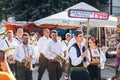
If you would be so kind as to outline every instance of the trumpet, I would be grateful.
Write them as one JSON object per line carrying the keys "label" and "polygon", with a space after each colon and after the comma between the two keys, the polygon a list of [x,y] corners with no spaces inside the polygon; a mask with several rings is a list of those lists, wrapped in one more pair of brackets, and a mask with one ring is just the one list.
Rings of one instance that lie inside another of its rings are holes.
{"label": "trumpet", "polygon": [[29,49],[27,53],[28,57],[29,58],[27,58],[25,63],[24,64],[25,67],[30,68],[30,70],[35,70],[33,68],[32,61]]}

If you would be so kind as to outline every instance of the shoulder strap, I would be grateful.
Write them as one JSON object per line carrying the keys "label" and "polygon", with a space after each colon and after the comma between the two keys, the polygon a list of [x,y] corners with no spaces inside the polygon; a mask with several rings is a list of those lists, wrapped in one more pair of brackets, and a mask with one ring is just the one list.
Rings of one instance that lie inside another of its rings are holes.
{"label": "shoulder strap", "polygon": [[15,39],[16,39],[21,43],[22,43],[16,36]]}
{"label": "shoulder strap", "polygon": [[91,60],[92,62],[92,55],[90,47],[89,49]]}
{"label": "shoulder strap", "polygon": [[10,47],[10,45],[8,43],[6,39],[5,41],[8,47]]}
{"label": "shoulder strap", "polygon": [[68,45],[65,41],[64,39],[64,43],[66,44],[67,47]]}
{"label": "shoulder strap", "polygon": [[99,54],[101,54],[100,49],[98,47]]}

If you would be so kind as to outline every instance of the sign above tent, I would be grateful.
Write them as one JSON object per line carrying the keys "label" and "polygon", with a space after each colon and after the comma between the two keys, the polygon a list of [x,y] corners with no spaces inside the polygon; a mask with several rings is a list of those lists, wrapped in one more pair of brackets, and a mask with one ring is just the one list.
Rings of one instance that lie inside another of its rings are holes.
{"label": "sign above tent", "polygon": [[72,18],[81,18],[94,19],[107,20],[109,19],[109,13],[105,12],[95,11],[81,10],[77,9],[70,9],[68,12],[68,16]]}

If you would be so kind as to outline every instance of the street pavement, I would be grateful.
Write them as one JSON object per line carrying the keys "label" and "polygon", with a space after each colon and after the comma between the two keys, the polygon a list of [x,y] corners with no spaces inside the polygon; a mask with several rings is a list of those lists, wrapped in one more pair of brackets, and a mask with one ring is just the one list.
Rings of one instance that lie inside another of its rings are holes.
{"label": "street pavement", "polygon": [[[104,68],[101,72],[102,80],[111,80],[111,77],[115,75],[115,58],[108,58],[106,62],[105,69]],[[38,66],[36,66],[34,71],[33,72],[33,80],[37,80],[38,75],[37,70],[38,70]],[[47,70],[46,70],[42,78],[42,80],[50,80],[48,78],[48,74]],[[60,80],[66,80],[64,78],[65,74],[63,71],[63,74]]]}

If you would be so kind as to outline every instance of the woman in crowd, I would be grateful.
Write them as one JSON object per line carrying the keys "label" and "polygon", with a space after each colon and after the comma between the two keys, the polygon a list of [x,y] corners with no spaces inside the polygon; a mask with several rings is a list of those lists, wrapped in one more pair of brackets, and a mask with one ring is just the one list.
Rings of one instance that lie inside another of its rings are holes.
{"label": "woman in crowd", "polygon": [[90,54],[90,58],[91,57],[89,61],[90,61],[90,63],[88,67],[88,70],[90,74],[91,80],[101,80],[101,68],[105,67],[104,66],[104,64],[106,60],[106,58],[104,54],[101,50],[101,48],[100,50],[97,46],[97,40],[93,37],[92,36],[89,40],[89,45],[88,54]]}

